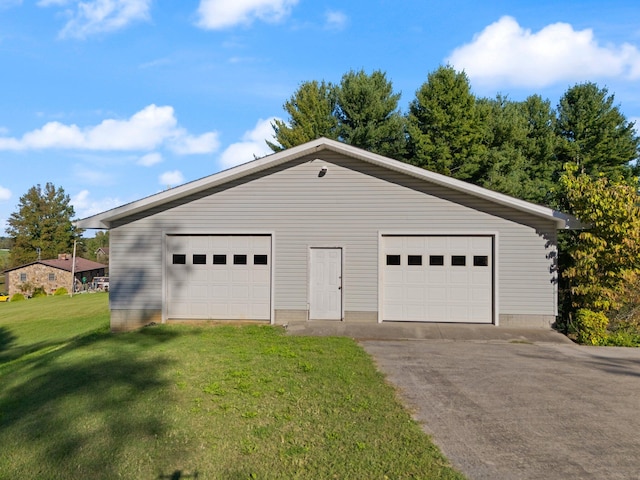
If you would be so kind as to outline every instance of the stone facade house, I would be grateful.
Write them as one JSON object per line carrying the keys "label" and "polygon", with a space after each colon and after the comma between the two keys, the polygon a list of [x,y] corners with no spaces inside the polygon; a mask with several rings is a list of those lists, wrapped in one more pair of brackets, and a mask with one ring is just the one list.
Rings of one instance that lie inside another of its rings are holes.
{"label": "stone facade house", "polygon": [[42,287],[46,293],[50,294],[62,286],[70,291],[72,281],[72,269],[75,277],[76,288],[82,287],[84,277],[87,286],[96,277],[105,275],[106,265],[78,257],[75,260],[75,268],[72,268],[72,256],[68,254],[60,254],[57,259],[41,260],[9,269],[5,271],[7,291],[11,295],[22,293],[29,295],[37,288]]}

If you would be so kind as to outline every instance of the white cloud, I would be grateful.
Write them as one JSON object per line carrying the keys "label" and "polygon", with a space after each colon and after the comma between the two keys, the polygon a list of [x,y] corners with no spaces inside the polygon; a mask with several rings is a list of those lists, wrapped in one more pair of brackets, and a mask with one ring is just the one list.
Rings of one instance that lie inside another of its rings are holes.
{"label": "white cloud", "polygon": [[179,126],[172,106],[158,106],[151,104],[125,120],[106,119],[97,125],[82,128],[74,124],[68,125],[56,121],[47,123],[41,128],[26,133],[20,138],[0,136],[0,150],[64,149],[110,151],[137,151],[154,150],[164,145],[178,154],[211,153],[219,148],[216,132],[209,132],[195,137]]}
{"label": "white cloud", "polygon": [[343,12],[339,11],[328,11],[325,16],[325,22],[326,28],[336,30],[342,30],[346,25],[348,21],[348,17]]}
{"label": "white cloud", "polygon": [[464,70],[473,82],[490,85],[514,85],[530,87],[543,87],[559,82],[573,81],[577,82],[595,78],[620,77],[631,79],[640,79],[640,53],[637,47],[627,43],[618,46],[612,45],[601,46],[590,28],[576,32],[570,24],[564,23],[551,24],[534,33],[520,26],[514,18],[505,16],[475,36],[472,42],[454,50],[446,61],[459,70]]}
{"label": "white cloud", "polygon": [[75,213],[77,218],[85,218],[111,209],[121,205],[123,202],[116,198],[107,197],[99,200],[90,199],[90,191],[85,189],[81,191],[77,194],[71,197],[70,202],[74,208]]}
{"label": "white cloud", "polygon": [[164,173],[160,175],[159,179],[159,183],[163,186],[171,187],[174,186],[179,185],[185,182],[183,174],[178,170],[170,171]]}
{"label": "white cloud", "polygon": [[74,166],[73,173],[74,173],[74,177],[80,180],[85,184],[95,185],[97,186],[114,185],[114,178],[113,174],[104,171],[97,168],[93,168],[86,165],[79,164]]}
{"label": "white cloud", "polygon": [[142,166],[149,167],[162,162],[163,161],[162,154],[155,152],[154,152],[144,155],[139,159],[137,163]]}
{"label": "white cloud", "polygon": [[256,19],[268,22],[277,22],[289,14],[293,6],[297,4],[298,0],[201,0],[198,9],[198,26],[207,29],[221,29],[231,27],[240,24],[250,24]]}
{"label": "white cloud", "polygon": [[12,195],[12,193],[9,189],[2,186],[0,186],[0,201],[6,201],[10,199]]}
{"label": "white cloud", "polygon": [[88,1],[72,0],[42,0],[37,4],[42,7],[54,6],[59,7],[65,7],[65,14],[70,18],[60,33],[60,37],[82,38],[99,33],[107,33],[121,29],[136,21],[148,20],[151,0],[92,0]]}
{"label": "white cloud", "polygon": [[210,132],[197,136],[190,135],[183,131],[180,131],[180,135],[176,135],[175,139],[171,142],[170,149],[176,153],[184,155],[187,154],[206,154],[218,150],[220,144],[217,132]]}
{"label": "white cloud", "polygon": [[222,168],[229,168],[252,160],[273,153],[266,143],[266,140],[273,141],[273,131],[271,124],[275,121],[275,117],[267,120],[259,119],[253,130],[247,132],[242,136],[242,141],[231,145],[222,153],[219,161]]}

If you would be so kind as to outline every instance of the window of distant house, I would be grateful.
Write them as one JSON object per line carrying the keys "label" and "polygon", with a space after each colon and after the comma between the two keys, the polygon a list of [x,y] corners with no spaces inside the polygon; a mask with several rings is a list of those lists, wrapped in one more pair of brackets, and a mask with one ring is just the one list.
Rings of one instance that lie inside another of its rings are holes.
{"label": "window of distant house", "polygon": [[25,273],[21,273],[20,276],[20,281],[22,282],[26,282],[27,280],[27,274]]}
{"label": "window of distant house", "polygon": [[49,281],[51,282],[55,281],[55,274],[53,273],[49,273],[48,276]]}

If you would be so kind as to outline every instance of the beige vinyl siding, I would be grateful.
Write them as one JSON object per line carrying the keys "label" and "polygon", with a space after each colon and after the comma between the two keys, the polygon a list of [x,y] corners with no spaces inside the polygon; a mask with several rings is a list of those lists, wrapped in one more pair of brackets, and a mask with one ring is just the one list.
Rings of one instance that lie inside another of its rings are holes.
{"label": "beige vinyl siding", "polygon": [[[497,232],[498,238],[497,253],[499,310],[501,314],[523,314],[556,315],[556,292],[554,280],[555,244],[555,224],[550,221],[435,185],[413,177],[325,150],[318,153],[318,158],[310,156],[187,198],[115,225],[111,234],[112,309],[160,308],[162,300],[163,233],[274,233],[274,306],[276,310],[307,310],[308,250],[311,246],[339,246],[344,248],[344,310],[357,312],[376,312],[378,307],[378,252],[379,232],[414,233],[450,233]],[[320,167],[328,166],[326,176],[318,177]]]}

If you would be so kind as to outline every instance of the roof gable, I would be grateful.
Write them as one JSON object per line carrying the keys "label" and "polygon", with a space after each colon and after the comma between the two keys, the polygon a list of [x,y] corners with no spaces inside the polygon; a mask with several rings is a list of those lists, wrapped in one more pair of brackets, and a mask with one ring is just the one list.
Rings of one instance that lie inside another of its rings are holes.
{"label": "roof gable", "polygon": [[557,228],[576,228],[581,225],[574,217],[555,210],[518,199],[459,180],[376,154],[328,138],[321,138],[220,172],[98,214],[75,222],[78,227],[88,229],[95,228],[99,229],[110,228],[113,222],[215,187],[222,185],[308,155],[326,150],[331,151],[408,175],[479,198],[555,222]]}

